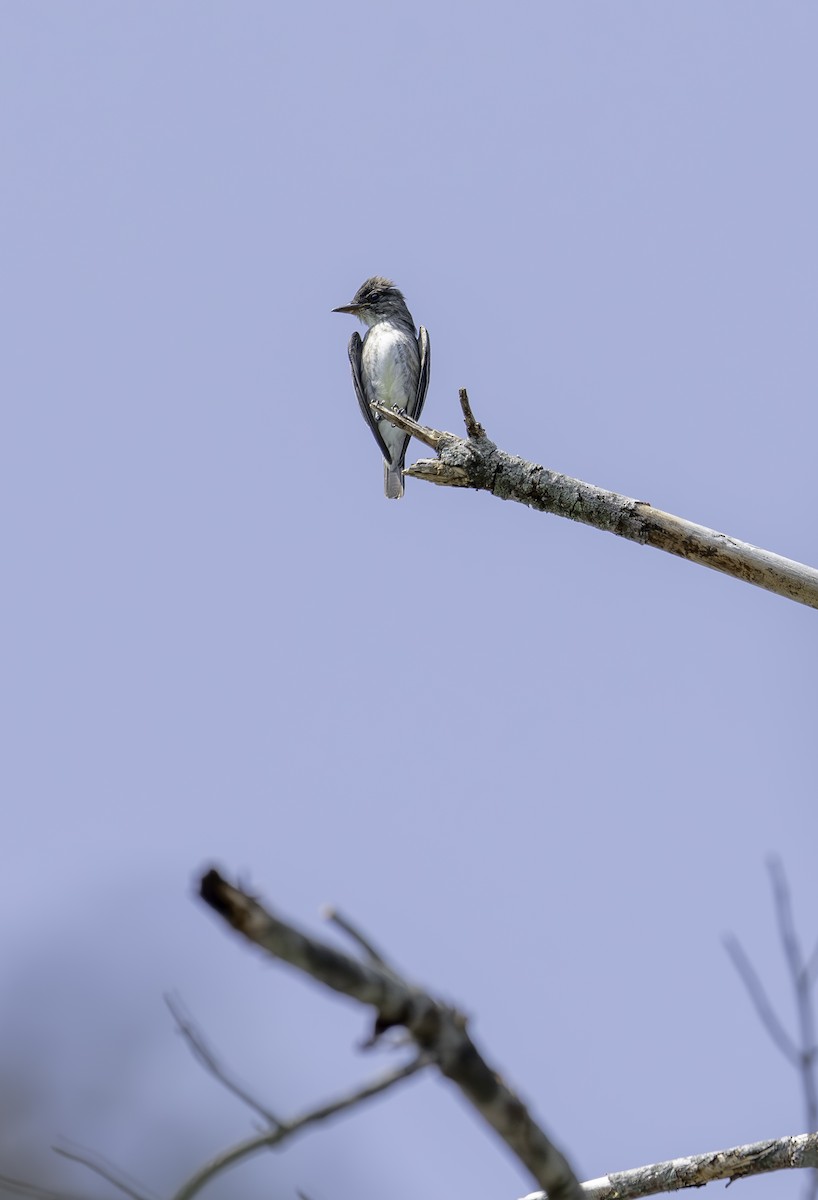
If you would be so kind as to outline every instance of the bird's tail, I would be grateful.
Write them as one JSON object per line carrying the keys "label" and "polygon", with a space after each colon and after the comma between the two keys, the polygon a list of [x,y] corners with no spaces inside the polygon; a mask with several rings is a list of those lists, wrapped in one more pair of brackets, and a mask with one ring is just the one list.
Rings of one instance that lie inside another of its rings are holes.
{"label": "bird's tail", "polygon": [[384,488],[386,497],[395,499],[400,498],[404,495],[403,468],[401,463],[394,464],[384,460]]}

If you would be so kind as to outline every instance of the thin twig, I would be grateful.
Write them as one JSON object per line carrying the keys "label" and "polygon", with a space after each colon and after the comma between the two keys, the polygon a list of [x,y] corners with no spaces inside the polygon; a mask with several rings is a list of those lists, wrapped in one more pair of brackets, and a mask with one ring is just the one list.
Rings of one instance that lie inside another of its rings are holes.
{"label": "thin twig", "polygon": [[761,1021],[771,1038],[785,1057],[796,1067],[800,1064],[800,1056],[797,1048],[779,1020],[756,972],[738,939],[731,935],[724,939],[725,947],[737,970],[755,1007]]}
{"label": "thin twig", "polygon": [[[808,965],[804,960],[794,921],[789,885],[780,859],[773,857],[768,861],[780,934],[795,994],[800,1037],[800,1045],[797,1064],[800,1072],[804,1097],[807,1128],[813,1130],[818,1126],[818,1086],[816,1082],[814,1066],[818,1052],[816,1045],[815,1020],[812,1004],[811,983]],[[818,1196],[818,1176],[815,1176],[811,1192],[811,1196]]]}
{"label": "thin twig", "polygon": [[276,1128],[281,1124],[280,1120],[259,1101],[220,1064],[199,1030],[184,1009],[180,999],[166,993],[164,1000],[179,1029],[195,1058],[228,1090],[262,1117],[271,1127]]}
{"label": "thin twig", "polygon": [[53,1150],[58,1155],[83,1166],[97,1174],[133,1200],[157,1200],[156,1194],[148,1190],[111,1164],[102,1156],[80,1147],[54,1146]]}
{"label": "thin twig", "polygon": [[[777,925],[795,995],[799,1029],[799,1045],[787,1033],[772,1006],[758,976],[735,937],[726,939],[726,946],[755,1006],[763,1025],[779,1049],[798,1071],[803,1091],[807,1128],[814,1131],[818,1126],[818,1086],[815,1069],[818,1058],[812,992],[812,960],[804,961],[793,914],[791,896],[786,873],[780,859],[773,856],[768,861]],[[818,1170],[812,1172],[804,1200],[818,1200]]]}
{"label": "thin twig", "polygon": [[807,960],[804,968],[806,976],[810,984],[814,984],[818,976],[818,944],[817,942],[811,954]]}
{"label": "thin twig", "polygon": [[356,944],[364,951],[370,961],[388,970],[393,970],[383,955],[365,935],[343,914],[337,908],[327,905],[322,910],[322,916],[341,930]]}
{"label": "thin twig", "polygon": [[426,1056],[420,1055],[409,1063],[356,1090],[308,1112],[297,1118],[279,1125],[275,1130],[244,1140],[212,1159],[187,1180],[175,1194],[172,1200],[190,1200],[208,1183],[216,1176],[228,1168],[260,1152],[274,1147],[310,1126],[351,1108],[379,1094],[416,1073],[432,1061]]}
{"label": "thin twig", "polygon": [[[394,979],[399,980],[399,975],[382,953],[366,935],[348,918],[333,906],[327,905],[322,910],[322,916],[341,930],[358,946],[362,949],[369,961],[391,975]],[[377,1037],[373,1035],[361,1043],[361,1049],[370,1049],[375,1043]]]}
{"label": "thin twig", "polygon": [[553,1200],[581,1200],[581,1187],[565,1156],[554,1145],[521,1100],[481,1055],[468,1033],[466,1019],[453,1008],[374,963],[357,961],[329,944],[315,939],[274,915],[255,898],[232,885],[212,868],[200,880],[200,896],[240,934],[273,956],[291,964],[328,987],[376,1008],[375,1035],[399,1025],[406,1029],[420,1050],[432,1055],[443,1074],[457,1086]]}
{"label": "thin twig", "polygon": [[51,1189],[28,1183],[0,1173],[0,1188],[8,1192],[28,1197],[32,1200],[90,1200],[89,1193],[77,1193]]}
{"label": "thin twig", "polygon": [[773,892],[774,904],[781,941],[794,986],[798,986],[803,966],[800,946],[794,924],[789,887],[780,859],[772,855],[767,863]]}

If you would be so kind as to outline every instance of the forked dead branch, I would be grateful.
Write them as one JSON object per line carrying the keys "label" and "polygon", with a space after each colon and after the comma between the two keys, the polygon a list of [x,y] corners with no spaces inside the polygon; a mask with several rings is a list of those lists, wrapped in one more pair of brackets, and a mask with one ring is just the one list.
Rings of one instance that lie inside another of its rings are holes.
{"label": "forked dead branch", "polygon": [[473,416],[465,388],[459,395],[468,437],[464,438],[427,427],[394,410],[373,406],[380,415],[436,451],[438,458],[420,460],[404,470],[404,474],[443,486],[478,489],[543,512],[564,517],[695,562],[813,608],[818,608],[818,570],[654,508],[651,504],[609,491],[545,468],[499,449],[488,437]]}
{"label": "forked dead branch", "polygon": [[238,932],[268,953],[295,966],[332,989],[375,1008],[374,1038],[394,1027],[404,1027],[421,1053],[431,1059],[443,1074],[455,1084],[553,1200],[582,1200],[583,1190],[566,1159],[537,1124],[520,1098],[485,1060],[469,1035],[464,1015],[404,979],[379,957],[367,952],[367,962],[354,958],[333,946],[306,935],[274,915],[254,897],[229,883],[215,870],[208,871],[201,880],[200,896]]}

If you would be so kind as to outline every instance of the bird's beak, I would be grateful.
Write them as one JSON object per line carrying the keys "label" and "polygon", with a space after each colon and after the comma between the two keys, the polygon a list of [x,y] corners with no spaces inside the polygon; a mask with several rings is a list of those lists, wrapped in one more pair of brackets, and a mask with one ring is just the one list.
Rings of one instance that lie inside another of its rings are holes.
{"label": "bird's beak", "polygon": [[351,314],[352,315],[357,315],[361,310],[362,305],[348,304],[350,305],[341,306],[333,309],[332,312]]}

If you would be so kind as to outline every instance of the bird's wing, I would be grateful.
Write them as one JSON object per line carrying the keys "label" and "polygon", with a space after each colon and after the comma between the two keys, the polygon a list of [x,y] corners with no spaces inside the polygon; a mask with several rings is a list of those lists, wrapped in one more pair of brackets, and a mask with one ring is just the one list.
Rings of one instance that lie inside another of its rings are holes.
{"label": "bird's wing", "polygon": [[419,421],[428,390],[430,375],[430,347],[428,331],[421,325],[419,329],[418,345],[420,356],[420,369],[415,399],[409,414],[414,420]]}
{"label": "bird's wing", "polygon": [[361,411],[377,442],[382,454],[387,461],[391,461],[391,454],[380,433],[375,415],[373,413],[365,395],[361,374],[362,346],[362,339],[356,330],[351,336],[348,348],[348,353],[351,365],[353,384]]}

